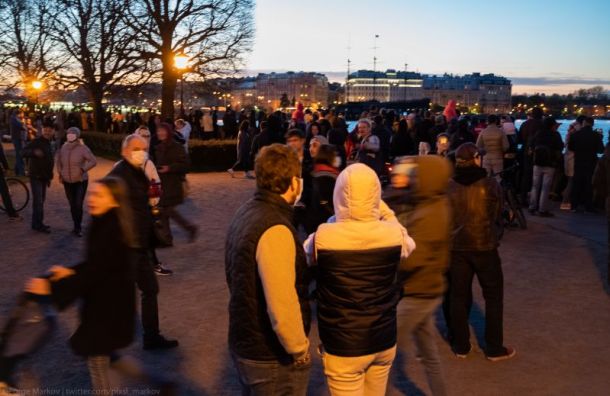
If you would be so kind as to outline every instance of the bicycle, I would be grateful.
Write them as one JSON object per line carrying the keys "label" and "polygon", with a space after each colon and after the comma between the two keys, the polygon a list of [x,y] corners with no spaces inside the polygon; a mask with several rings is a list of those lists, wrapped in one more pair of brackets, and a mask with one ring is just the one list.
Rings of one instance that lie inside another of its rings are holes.
{"label": "bicycle", "polygon": [[[24,182],[17,178],[13,177],[6,177],[5,179],[8,189],[9,195],[13,204],[13,206],[16,212],[19,212],[25,208],[29,202],[30,198],[30,192],[27,186]],[[0,211],[6,211],[3,201],[0,198]]]}
{"label": "bicycle", "polygon": [[527,221],[520,204],[517,199],[516,191],[513,182],[515,172],[518,170],[519,164],[515,162],[515,164],[507,168],[500,172],[493,174],[492,176],[498,175],[502,177],[501,185],[504,197],[504,207],[502,212],[502,216],[504,220],[504,228],[518,226],[522,229],[527,229]]}

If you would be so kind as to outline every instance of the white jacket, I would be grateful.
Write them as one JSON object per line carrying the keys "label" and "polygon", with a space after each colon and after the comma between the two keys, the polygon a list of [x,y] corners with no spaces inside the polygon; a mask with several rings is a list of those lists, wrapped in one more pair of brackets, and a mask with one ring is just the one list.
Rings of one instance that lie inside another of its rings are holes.
{"label": "white jacket", "polygon": [[366,250],[397,246],[401,246],[403,260],[415,249],[415,243],[406,230],[397,220],[393,213],[381,199],[381,186],[375,171],[363,164],[354,164],[347,167],[337,178],[333,197],[335,216],[327,223],[320,225],[317,231],[306,240],[304,245],[310,264],[315,262],[316,250]]}

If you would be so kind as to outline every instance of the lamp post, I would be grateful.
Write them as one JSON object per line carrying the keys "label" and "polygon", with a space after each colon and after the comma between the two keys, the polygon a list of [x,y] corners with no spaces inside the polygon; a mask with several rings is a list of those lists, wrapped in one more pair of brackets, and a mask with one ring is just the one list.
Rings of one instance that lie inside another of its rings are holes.
{"label": "lamp post", "polygon": [[185,74],[187,70],[190,59],[186,54],[182,53],[175,55],[174,62],[176,69],[180,71],[181,86],[180,93],[180,117],[184,117],[185,113],[184,110],[184,86]]}
{"label": "lamp post", "polygon": [[42,88],[43,84],[41,81],[37,80],[36,80],[32,82],[32,87],[36,93],[36,95],[35,108],[38,104],[39,100],[39,93]]}

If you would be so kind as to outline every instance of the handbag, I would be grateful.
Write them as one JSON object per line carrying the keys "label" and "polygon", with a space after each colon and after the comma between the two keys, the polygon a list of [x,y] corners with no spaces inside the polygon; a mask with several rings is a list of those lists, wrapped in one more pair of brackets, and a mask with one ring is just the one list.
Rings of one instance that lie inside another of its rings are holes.
{"label": "handbag", "polygon": [[153,220],[153,245],[157,248],[164,248],[173,246],[173,235],[172,235],[169,223],[168,218],[162,214],[162,208],[157,206],[151,209]]}

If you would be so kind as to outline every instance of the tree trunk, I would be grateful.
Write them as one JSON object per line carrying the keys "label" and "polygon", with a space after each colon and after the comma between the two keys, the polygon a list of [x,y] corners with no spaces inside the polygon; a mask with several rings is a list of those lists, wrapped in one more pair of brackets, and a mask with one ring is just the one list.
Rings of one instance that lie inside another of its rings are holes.
{"label": "tree trunk", "polygon": [[162,88],[162,97],[161,116],[163,120],[168,119],[174,119],[175,111],[174,101],[177,84],[177,75],[174,70],[173,65],[173,59],[170,52],[170,56],[164,56],[163,63]]}
{"label": "tree trunk", "polygon": [[94,131],[99,132],[106,132],[105,118],[105,114],[102,103],[103,93],[101,89],[96,87],[91,89],[89,94],[93,109]]}

